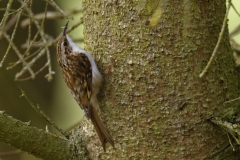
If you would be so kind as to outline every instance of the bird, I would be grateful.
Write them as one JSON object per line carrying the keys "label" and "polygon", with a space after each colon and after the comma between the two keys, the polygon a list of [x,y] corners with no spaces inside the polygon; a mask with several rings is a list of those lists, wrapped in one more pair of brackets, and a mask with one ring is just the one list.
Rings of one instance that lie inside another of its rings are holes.
{"label": "bird", "polygon": [[99,104],[97,99],[97,95],[102,82],[102,76],[92,56],[88,52],[81,48],[73,42],[71,38],[67,34],[68,20],[64,27],[63,32],[57,43],[57,60],[61,68],[63,77],[73,97],[84,112],[85,116],[90,119],[97,133],[102,145],[105,152],[106,150],[106,142],[110,143],[114,147],[114,143],[111,136],[106,129],[98,114],[100,110],[99,108]]}

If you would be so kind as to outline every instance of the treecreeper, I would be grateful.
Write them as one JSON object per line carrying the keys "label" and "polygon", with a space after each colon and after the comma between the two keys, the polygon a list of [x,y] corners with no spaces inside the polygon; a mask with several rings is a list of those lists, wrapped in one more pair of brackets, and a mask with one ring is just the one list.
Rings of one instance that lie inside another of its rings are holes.
{"label": "treecreeper", "polygon": [[103,147],[105,152],[105,146],[108,141],[114,148],[114,143],[110,135],[106,129],[99,116],[97,110],[99,110],[99,106],[97,98],[97,95],[102,82],[102,76],[98,69],[98,68],[92,56],[86,51],[75,44],[67,34],[68,21],[64,27],[63,33],[59,40],[57,44],[57,60],[61,68],[64,79],[72,95],[79,105],[84,112],[85,116],[90,119],[98,135]]}

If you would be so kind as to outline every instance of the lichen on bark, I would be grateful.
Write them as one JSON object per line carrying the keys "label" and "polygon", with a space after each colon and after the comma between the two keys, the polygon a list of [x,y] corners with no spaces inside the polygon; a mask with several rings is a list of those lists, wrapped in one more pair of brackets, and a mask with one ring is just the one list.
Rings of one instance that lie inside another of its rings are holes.
{"label": "lichen on bark", "polygon": [[[232,59],[227,30],[226,30],[218,53],[206,76],[200,80],[199,75],[207,63],[210,57],[218,38],[225,12],[225,1],[216,0],[211,2],[201,1],[154,1],[155,5],[150,5],[150,1],[144,0],[134,1],[83,0],[84,12],[84,23],[85,49],[93,54],[104,77],[104,83],[100,95],[100,99],[102,112],[101,116],[105,123],[116,144],[114,153],[110,148],[111,155],[102,153],[101,156],[130,159],[172,159],[202,159],[210,157],[215,153],[225,148],[229,143],[226,134],[208,121],[211,117],[223,115],[224,102],[237,97],[237,76],[234,72],[234,64]],[[149,21],[157,8],[159,11],[159,22],[155,25],[149,25]],[[229,158],[234,159],[232,152],[228,151]],[[92,156],[93,160],[101,157]],[[180,108],[184,102],[184,107]],[[89,149],[93,152],[97,151]]]}

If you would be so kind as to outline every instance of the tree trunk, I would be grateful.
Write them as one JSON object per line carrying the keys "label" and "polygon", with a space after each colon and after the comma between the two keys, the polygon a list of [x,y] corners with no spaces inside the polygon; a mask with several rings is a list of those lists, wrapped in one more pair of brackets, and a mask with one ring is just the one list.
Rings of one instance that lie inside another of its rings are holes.
{"label": "tree trunk", "polygon": [[107,148],[107,153],[103,153],[98,148],[88,145],[88,149],[93,159],[131,159],[217,159],[220,154],[222,159],[237,159],[229,144],[227,134],[209,121],[212,117],[225,115],[226,108],[231,107],[222,105],[226,101],[238,97],[237,76],[234,71],[234,64],[228,37],[228,30],[226,29],[219,49],[214,60],[207,73],[202,79],[199,75],[207,64],[218,39],[226,9],[225,0],[199,1],[159,1],[155,0],[151,1],[141,0],[135,1],[83,0],[84,9],[85,43],[85,49],[93,54],[104,77],[104,84],[101,90],[100,97],[101,117],[113,138],[115,143],[115,150],[110,147]]}

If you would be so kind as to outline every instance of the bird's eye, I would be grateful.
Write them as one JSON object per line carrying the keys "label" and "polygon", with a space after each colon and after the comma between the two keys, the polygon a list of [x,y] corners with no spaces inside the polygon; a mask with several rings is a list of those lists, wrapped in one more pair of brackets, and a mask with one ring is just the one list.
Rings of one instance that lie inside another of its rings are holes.
{"label": "bird's eye", "polygon": [[68,44],[65,40],[63,43],[64,46],[67,46]]}

